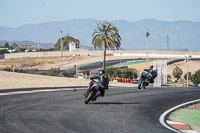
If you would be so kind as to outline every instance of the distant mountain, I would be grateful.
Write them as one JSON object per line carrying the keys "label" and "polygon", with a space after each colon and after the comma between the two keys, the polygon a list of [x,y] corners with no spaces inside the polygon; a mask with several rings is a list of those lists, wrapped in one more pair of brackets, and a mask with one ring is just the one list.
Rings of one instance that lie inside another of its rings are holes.
{"label": "distant mountain", "polygon": [[[38,44],[39,42],[30,41],[26,40],[18,41],[17,40],[11,41],[0,40],[0,44],[2,47],[5,43],[9,43],[11,46],[14,42],[15,43],[20,46],[24,45],[25,47],[25,45],[30,46],[28,45],[34,46],[38,46]],[[52,43],[40,43],[40,48],[44,48],[42,49],[46,48],[46,49],[54,47],[54,44]]]}
{"label": "distant mountain", "polygon": [[[141,21],[132,22],[124,21],[125,20],[110,21],[119,29],[119,33],[122,39],[122,43],[121,47],[124,49],[146,49],[146,32],[150,32],[149,41],[149,49],[163,50],[167,50],[167,34],[169,38],[169,50],[178,50],[187,49],[195,51],[200,51],[200,43],[199,39],[200,35],[200,22],[182,21],[174,21],[170,22],[166,21],[160,21],[152,19],[139,20]],[[75,19],[67,21],[59,22],[55,22],[36,24],[28,24],[18,27],[14,28],[8,27],[4,27],[0,26],[0,40],[6,40],[10,41],[15,40],[28,40],[36,42],[42,42],[41,47],[46,47],[48,48],[53,46],[61,35],[60,31],[63,30],[62,36],[70,35],[75,38],[79,39],[81,45],[92,47],[91,41],[92,39],[92,34],[97,26],[96,23],[101,22],[101,20],[85,19]]]}

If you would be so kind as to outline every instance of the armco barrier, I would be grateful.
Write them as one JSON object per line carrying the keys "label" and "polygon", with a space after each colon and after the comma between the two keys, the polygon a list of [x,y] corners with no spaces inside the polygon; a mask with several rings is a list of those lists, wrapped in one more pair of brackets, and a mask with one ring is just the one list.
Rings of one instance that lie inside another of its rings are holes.
{"label": "armco barrier", "polygon": [[128,78],[113,78],[109,81],[116,81],[124,83],[133,83],[133,80],[132,80]]}
{"label": "armco barrier", "polygon": [[[186,59],[176,59],[178,60],[174,60],[167,63],[167,65],[168,65],[178,62],[184,61]],[[200,59],[200,58],[193,58],[190,60],[195,61],[199,61]]]}

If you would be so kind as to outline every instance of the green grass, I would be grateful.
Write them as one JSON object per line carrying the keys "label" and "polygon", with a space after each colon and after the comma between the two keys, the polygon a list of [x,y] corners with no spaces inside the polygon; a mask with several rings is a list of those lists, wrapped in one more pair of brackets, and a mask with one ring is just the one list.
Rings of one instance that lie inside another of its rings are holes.
{"label": "green grass", "polygon": [[[146,62],[146,60],[136,60],[136,61],[124,62],[124,63],[119,63],[119,64],[116,64],[108,67],[119,67],[119,66],[127,66],[127,65],[132,65],[132,64],[140,64],[140,63],[145,63]],[[93,63],[97,63],[97,62],[91,62],[92,63],[80,64],[80,65],[77,65],[77,67],[82,67],[82,66],[85,66]],[[155,61],[159,59],[149,59],[149,62]],[[170,60],[173,60],[173,59],[170,59]],[[70,68],[73,68],[73,67],[70,67]],[[161,60],[160,58],[159,60]],[[69,69],[69,68],[68,69]]]}
{"label": "green grass", "polygon": [[[134,61],[126,62],[118,64],[116,64],[109,67],[116,67],[123,66],[137,64],[144,63],[147,61],[145,60],[138,60]],[[150,62],[158,60],[158,59],[152,59],[147,60]],[[166,60],[164,59],[159,59],[160,60]],[[167,59],[170,60],[175,60],[173,59]]]}
{"label": "green grass", "polygon": [[[79,67],[82,67],[90,64],[97,63],[95,62],[90,62],[92,63],[88,63],[77,65],[77,69]],[[66,69],[70,69],[75,67],[69,67]]]}
{"label": "green grass", "polygon": [[[134,61],[126,62],[118,64],[116,64],[109,67],[116,67],[130,65],[142,63],[145,63],[147,61],[145,60],[137,60],[139,61]],[[154,59],[150,59],[149,62],[154,61]]]}
{"label": "green grass", "polygon": [[174,87],[182,87],[181,84],[177,83],[170,83],[172,84],[167,84],[161,86]]}
{"label": "green grass", "polygon": [[169,120],[170,120],[182,123],[189,124],[187,125],[191,126],[192,129],[200,132],[200,111],[192,110],[184,108],[185,109],[179,109],[171,114],[170,113]]}

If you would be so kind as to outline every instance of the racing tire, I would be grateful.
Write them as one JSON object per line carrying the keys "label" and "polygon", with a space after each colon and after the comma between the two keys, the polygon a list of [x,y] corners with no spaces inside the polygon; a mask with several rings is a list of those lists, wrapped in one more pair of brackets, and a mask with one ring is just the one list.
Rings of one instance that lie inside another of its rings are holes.
{"label": "racing tire", "polygon": [[138,85],[138,89],[141,89],[142,88],[143,80],[140,80]]}

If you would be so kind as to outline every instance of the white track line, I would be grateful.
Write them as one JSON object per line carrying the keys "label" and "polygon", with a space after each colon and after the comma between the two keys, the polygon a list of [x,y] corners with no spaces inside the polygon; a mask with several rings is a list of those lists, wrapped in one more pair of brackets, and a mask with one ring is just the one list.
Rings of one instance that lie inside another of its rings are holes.
{"label": "white track line", "polygon": [[[0,93],[0,96],[10,95],[25,94],[32,93],[47,92],[63,91],[65,91],[69,90],[67,91],[74,90],[72,91],[77,90],[84,90],[85,89],[86,91],[87,87],[84,88],[68,88],[54,89],[48,89],[34,90],[20,91],[10,92]],[[108,87],[111,88],[115,88],[113,87]]]}
{"label": "white track line", "polygon": [[162,125],[170,130],[171,130],[178,133],[182,133],[184,131],[180,131],[175,129],[171,127],[165,123],[165,119],[166,115],[175,110],[183,106],[185,106],[189,104],[195,103],[196,102],[200,102],[200,99],[196,99],[198,100],[195,100],[181,104],[174,107],[166,111],[160,116],[159,120]]}
{"label": "white track line", "polygon": [[12,92],[10,92],[0,93],[0,96],[10,95],[23,94],[33,93],[44,92],[51,92],[60,91],[64,91],[69,90],[67,91],[71,90],[75,90],[88,89],[86,88],[63,88],[61,89],[49,89],[35,90],[20,91]]}

